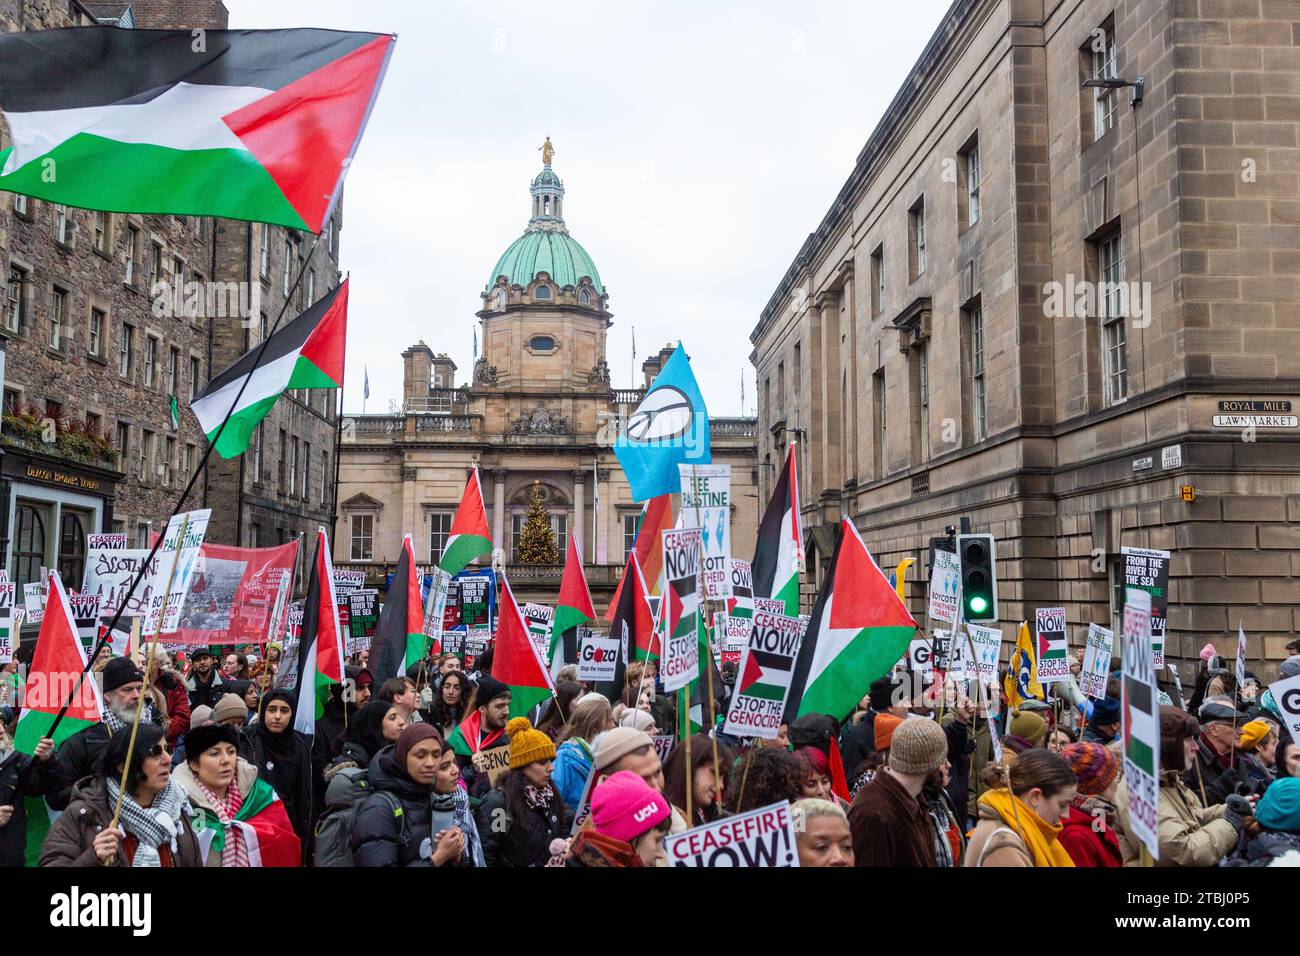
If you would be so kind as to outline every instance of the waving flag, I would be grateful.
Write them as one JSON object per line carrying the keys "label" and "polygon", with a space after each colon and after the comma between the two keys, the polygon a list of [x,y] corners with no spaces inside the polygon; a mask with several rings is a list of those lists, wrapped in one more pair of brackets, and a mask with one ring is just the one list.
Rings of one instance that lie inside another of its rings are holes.
{"label": "waving flag", "polygon": [[369,668],[378,684],[390,678],[405,675],[408,668],[423,659],[427,640],[424,632],[423,607],[420,598],[420,577],[417,573],[411,535],[407,534],[404,538],[402,549],[380,616],[370,652]]}
{"label": "waving flag", "polygon": [[546,664],[541,658],[529,634],[528,629],[506,578],[503,573],[499,620],[492,666],[492,677],[510,686],[512,694],[508,717],[525,716],[531,709],[554,695],[554,685]]}
{"label": "waving flag", "polygon": [[0,98],[12,137],[12,148],[0,154],[0,188],[71,206],[117,212],[209,216],[271,223],[319,234],[334,208],[380,86],[395,40],[393,35],[312,29],[264,30],[143,30],[92,27],[0,34]]}
{"label": "waving flag", "polygon": [[[662,531],[670,529],[673,525],[671,495],[666,494],[652,497],[644,503],[637,524],[633,545],[633,549],[641,574],[647,585],[647,593],[652,596],[657,593],[657,586],[662,569],[663,557],[661,542]],[[628,578],[625,573],[620,579],[605,615],[606,621],[612,621],[620,601],[623,587]]]}
{"label": "waving flag", "polygon": [[471,470],[460,504],[454,516],[445,547],[438,566],[449,575],[457,574],[476,558],[492,550],[491,535],[486,517],[477,467]]}
{"label": "waving flag", "polygon": [[842,719],[867,692],[871,683],[886,674],[907,650],[918,626],[871,556],[852,521],[844,517],[826,579],[813,610],[795,665],[785,711],[788,720],[814,712]]}
{"label": "waving flag", "polygon": [[679,344],[663,367],[638,407],[629,418],[626,432],[615,440],[614,451],[629,480],[633,501],[639,501],[680,491],[681,480],[678,466],[682,463],[707,464],[711,463],[709,421],[707,410],[683,347]]}
{"label": "waving flag", "polygon": [[796,445],[792,443],[761,522],[752,564],[753,594],[757,596],[784,600],[787,616],[797,616],[799,612],[799,568],[803,555],[797,476],[794,454]]}
{"label": "waving flag", "polygon": [[[260,346],[256,346],[211,380],[190,405],[210,442],[219,436],[214,449],[222,458],[234,458],[247,450],[253,432],[286,390],[298,388],[338,388],[342,385],[346,340],[348,280],[341,284],[277,332],[266,345],[266,352],[259,357]],[[223,430],[220,426],[238,395],[239,400]]]}
{"label": "waving flag", "polygon": [[316,549],[304,604],[300,636],[297,676],[297,705],[294,710],[295,730],[308,735],[314,734],[315,720],[322,715],[330,687],[343,681],[343,644],[333,583],[333,569],[324,528],[318,530]]}
{"label": "waving flag", "polygon": [[581,549],[575,533],[569,535],[559,597],[552,624],[550,654],[553,662],[558,654],[565,663],[577,663],[576,630],[579,625],[595,625],[596,617],[583,567]]}
{"label": "waving flag", "polygon": [[1009,661],[1007,672],[1004,679],[1004,689],[1010,707],[1017,708],[1027,699],[1045,700],[1044,691],[1036,676],[1037,664],[1036,648],[1027,623],[1022,622],[1016,644]]}

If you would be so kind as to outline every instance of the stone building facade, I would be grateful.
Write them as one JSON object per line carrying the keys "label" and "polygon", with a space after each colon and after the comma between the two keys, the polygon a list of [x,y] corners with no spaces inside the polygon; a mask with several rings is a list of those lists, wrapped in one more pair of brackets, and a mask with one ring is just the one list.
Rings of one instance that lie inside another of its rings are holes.
{"label": "stone building facade", "polygon": [[[1300,623],[1300,433],[1295,416],[1300,399],[1300,253],[1300,7],[1280,0],[956,0],[861,152],[849,179],[778,285],[751,336],[760,392],[760,460],[778,463],[790,438],[798,438],[811,592],[827,561],[838,516],[851,514],[882,567],[917,558],[919,573],[908,581],[909,606],[923,620],[928,542],[964,517],[998,537],[999,594],[1005,633],[1039,606],[1065,605],[1076,647],[1088,623],[1114,624],[1123,605],[1117,572],[1122,545],[1172,550],[1168,649],[1187,675],[1207,639],[1230,657],[1240,621],[1252,661],[1278,660]],[[1143,89],[1083,87],[1085,79],[1139,79]],[[767,495],[774,469],[761,466],[760,492]]]}
{"label": "stone building facade", "polygon": [[[338,283],[339,208],[318,240],[278,227],[208,218],[104,214],[2,193],[0,197],[0,263],[5,279],[0,331],[5,349],[3,454],[0,458],[0,539],[11,580],[34,580],[41,566],[59,567],[68,581],[80,584],[86,533],[123,530],[137,546],[164,522],[205,450],[206,440],[187,405],[210,377],[257,343],[288,298],[287,321]],[[336,392],[307,391],[284,397],[264,423],[253,452],[228,462],[214,457],[185,505],[214,508],[208,540],[245,546],[276,544],[327,523],[331,509]],[[76,25],[105,28],[227,28],[229,16],[221,0],[137,0],[131,3],[84,3],[66,0],[0,0],[0,30],[34,30]],[[179,428],[172,428],[169,398],[174,394],[180,406]]]}
{"label": "stone building facade", "polygon": [[[606,333],[612,322],[608,295],[592,259],[569,233],[563,217],[564,186],[548,163],[532,182],[529,227],[501,256],[481,294],[484,308],[477,313],[484,348],[467,382],[458,385],[456,364],[421,341],[404,352],[403,406],[387,414],[345,416],[341,449],[340,520],[334,544],[335,567],[361,567],[378,583],[395,565],[405,532],[412,532],[416,561],[434,565],[440,556],[470,468],[477,464],[493,538],[517,598],[554,604],[563,565],[527,565],[516,562],[514,547],[535,483],[540,483],[562,558],[569,533],[578,533],[593,599],[602,612],[622,570],[640,511],[611,447],[620,421],[636,408],[645,389],[613,389],[606,357]],[[750,558],[756,531],[756,468],[753,418],[711,420],[712,460],[732,465],[732,541],[736,557]],[[673,350],[670,345],[642,365],[647,387]]]}

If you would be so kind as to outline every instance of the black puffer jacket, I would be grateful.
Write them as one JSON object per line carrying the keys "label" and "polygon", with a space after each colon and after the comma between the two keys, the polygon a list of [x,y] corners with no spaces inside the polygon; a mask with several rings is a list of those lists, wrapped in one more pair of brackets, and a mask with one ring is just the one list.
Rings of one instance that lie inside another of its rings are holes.
{"label": "black puffer jacket", "polygon": [[[24,866],[27,847],[26,797],[43,797],[71,788],[57,752],[44,761],[37,761],[31,756],[16,751],[12,751],[0,761],[0,805],[6,805],[13,800],[14,811],[8,824],[0,828],[0,868]],[[15,800],[15,792],[25,768],[29,767],[23,793]],[[33,861],[39,853],[40,846],[30,848]]]}
{"label": "black puffer jacket", "polygon": [[482,843],[485,865],[489,867],[543,867],[551,857],[550,846],[555,839],[566,839],[569,835],[569,815],[557,795],[546,811],[529,808],[527,829],[520,823],[509,819],[504,792],[499,788],[488,791],[477,811],[476,822]]}
{"label": "black puffer jacket", "polygon": [[266,737],[271,736],[259,721],[246,730],[253,753],[249,760],[257,769],[259,777],[270,783],[283,802],[286,813],[294,830],[305,848],[309,845],[314,822],[313,811],[314,773],[309,738],[290,729],[284,743],[289,743],[290,753],[278,759],[268,747]]}
{"label": "black puffer jacket", "polygon": [[[47,801],[54,810],[65,810],[72,795],[73,784],[78,780],[98,774],[102,757],[112,733],[107,723],[101,721],[71,736],[56,749],[63,768],[65,784],[58,792],[47,795]],[[150,709],[145,712],[151,716],[154,724],[165,729],[164,722]]]}
{"label": "black puffer jacket", "polygon": [[1242,838],[1236,850],[1222,861],[1221,865],[1228,867],[1266,867],[1288,853],[1300,853],[1300,834],[1274,831],[1262,831],[1250,839]]}
{"label": "black puffer jacket", "polygon": [[432,867],[430,856],[432,786],[419,785],[395,764],[393,746],[389,744],[369,763],[368,780],[372,790],[357,815],[351,838],[355,865],[359,867]]}

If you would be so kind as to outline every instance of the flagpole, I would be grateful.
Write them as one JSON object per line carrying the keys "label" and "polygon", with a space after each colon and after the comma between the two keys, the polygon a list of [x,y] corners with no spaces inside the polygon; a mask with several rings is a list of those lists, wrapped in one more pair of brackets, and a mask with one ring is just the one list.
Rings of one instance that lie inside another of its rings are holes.
{"label": "flagpole", "polygon": [[[193,490],[200,475],[204,473],[211,454],[238,405],[254,372],[261,365],[269,342],[277,330],[294,294],[300,285],[321,234],[317,233],[313,237],[307,254],[299,266],[297,276],[269,331],[256,352],[253,365],[243,380],[229,408],[204,452],[169,516],[168,522],[180,512],[184,502]],[[104,631],[88,656],[81,672],[50,727],[47,735],[52,737],[79,691],[97,655],[111,640],[111,635],[154,559],[166,533],[157,537],[108,626]]]}
{"label": "flagpole", "polygon": [[[344,391],[344,386],[346,375],[346,355],[340,380],[339,399],[337,404],[334,443],[334,471],[331,501],[330,528],[330,541],[337,540],[338,500],[338,495],[340,476],[341,446],[341,436],[345,396]],[[363,397],[363,415],[365,406]],[[349,270],[346,278],[350,278]]]}

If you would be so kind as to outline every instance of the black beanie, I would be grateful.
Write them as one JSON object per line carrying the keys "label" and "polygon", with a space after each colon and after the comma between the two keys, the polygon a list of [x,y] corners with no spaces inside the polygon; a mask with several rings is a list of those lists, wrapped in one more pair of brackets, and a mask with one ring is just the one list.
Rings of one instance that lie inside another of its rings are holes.
{"label": "black beanie", "polygon": [[104,667],[102,672],[104,692],[111,692],[129,683],[144,681],[144,676],[134,662],[128,658],[123,657],[110,660]]}
{"label": "black beanie", "polygon": [[478,680],[476,686],[475,707],[485,706],[495,699],[511,692],[510,686],[488,675],[481,675]]}
{"label": "black beanie", "polygon": [[226,725],[214,724],[205,724],[189,730],[184,737],[185,756],[187,761],[197,761],[202,753],[214,745],[225,742],[237,747],[238,743],[238,736],[235,729]]}

